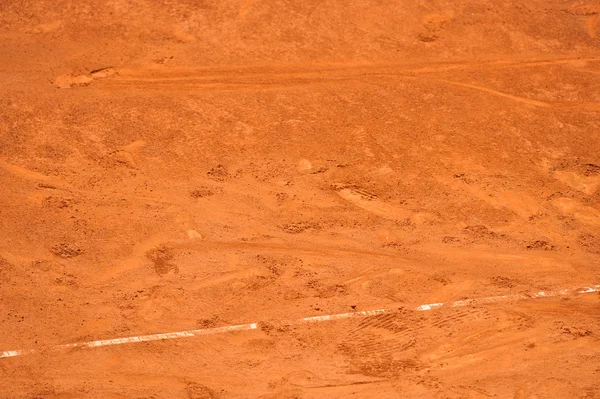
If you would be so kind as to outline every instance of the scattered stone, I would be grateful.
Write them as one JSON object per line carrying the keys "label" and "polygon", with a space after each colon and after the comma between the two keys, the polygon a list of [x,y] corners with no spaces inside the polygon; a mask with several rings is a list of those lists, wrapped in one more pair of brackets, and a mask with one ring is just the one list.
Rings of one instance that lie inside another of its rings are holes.
{"label": "scattered stone", "polygon": [[51,252],[58,257],[66,259],[73,258],[82,254],[84,251],[79,248],[68,244],[63,243],[55,245],[51,248]]}
{"label": "scattered stone", "polygon": [[199,198],[203,198],[214,195],[214,193],[210,188],[206,187],[201,187],[196,189],[195,189],[190,192],[190,196],[197,199]]}
{"label": "scattered stone", "polygon": [[452,236],[444,236],[442,239],[442,243],[444,243],[446,244],[460,242],[460,239],[456,237]]}
{"label": "scattered stone", "polygon": [[220,164],[218,165],[207,172],[207,177],[213,180],[221,182],[229,179],[230,176],[225,166]]}
{"label": "scattered stone", "polygon": [[528,245],[527,244],[527,249],[534,250],[542,250],[549,251],[554,250],[557,248],[553,245],[552,245],[546,241],[542,240],[537,240],[532,243]]}

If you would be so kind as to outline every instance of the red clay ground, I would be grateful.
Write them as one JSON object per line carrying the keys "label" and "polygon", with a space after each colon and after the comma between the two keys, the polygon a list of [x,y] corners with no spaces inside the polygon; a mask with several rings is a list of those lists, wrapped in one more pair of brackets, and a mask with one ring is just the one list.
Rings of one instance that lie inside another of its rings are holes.
{"label": "red clay ground", "polygon": [[[556,0],[500,1],[183,0],[37,1],[4,0],[0,10],[0,350],[39,349],[37,354],[0,360],[0,398],[289,398],[358,397],[521,398],[598,397],[600,389],[600,297],[596,294],[474,306],[423,313],[405,311],[389,316],[283,328],[277,321],[358,310],[576,287],[600,282],[600,3]],[[260,330],[177,340],[58,352],[45,349],[63,343],[245,323],[262,321]]]}

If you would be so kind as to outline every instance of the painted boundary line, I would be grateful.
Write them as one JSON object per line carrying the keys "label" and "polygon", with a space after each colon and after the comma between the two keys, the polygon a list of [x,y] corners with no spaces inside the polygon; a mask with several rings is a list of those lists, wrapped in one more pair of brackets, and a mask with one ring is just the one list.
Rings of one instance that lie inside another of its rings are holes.
{"label": "painted boundary line", "polygon": [[[58,345],[49,348],[55,351],[66,350],[76,348],[90,348],[142,342],[157,341],[217,334],[229,332],[253,330],[259,329],[258,323],[251,323],[221,327],[154,334],[83,342]],[[534,299],[600,292],[600,284],[576,289],[565,289],[558,291],[541,291],[534,293],[515,294],[460,300],[452,302],[423,304],[412,309],[416,311],[429,311],[445,307],[462,307],[472,305]],[[285,324],[290,325],[296,325],[310,323],[316,323],[353,318],[360,318],[395,312],[394,308],[380,309],[302,318]],[[12,350],[0,352],[0,359],[20,356],[38,352],[38,350],[31,349],[29,350]]]}

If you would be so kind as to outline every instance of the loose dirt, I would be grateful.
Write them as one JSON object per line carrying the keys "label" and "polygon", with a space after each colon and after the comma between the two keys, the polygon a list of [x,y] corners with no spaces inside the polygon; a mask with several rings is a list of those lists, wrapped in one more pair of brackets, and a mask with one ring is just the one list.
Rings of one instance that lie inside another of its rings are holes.
{"label": "loose dirt", "polygon": [[[517,398],[597,397],[600,391],[600,295],[591,293],[415,311],[413,305],[560,290],[600,284],[600,3],[576,1],[380,1],[162,0],[56,1],[10,0],[0,2],[0,352],[32,348],[35,353],[0,359],[0,398],[281,398],[364,397]],[[55,345],[237,325],[256,322],[258,328],[178,339],[55,351]],[[288,326],[287,321],[317,316],[391,308],[393,313]]]}

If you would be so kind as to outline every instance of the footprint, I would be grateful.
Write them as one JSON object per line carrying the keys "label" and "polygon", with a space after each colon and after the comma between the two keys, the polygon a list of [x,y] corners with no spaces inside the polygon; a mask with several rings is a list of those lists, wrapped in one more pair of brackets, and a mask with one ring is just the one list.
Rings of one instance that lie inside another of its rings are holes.
{"label": "footprint", "polygon": [[187,233],[189,238],[192,239],[202,239],[202,235],[195,230],[188,230]]}
{"label": "footprint", "polygon": [[259,0],[245,0],[240,7],[239,12],[239,17],[242,21],[243,20],[245,19],[249,11]]}
{"label": "footprint", "polygon": [[439,36],[443,28],[448,22],[451,18],[446,15],[434,14],[430,14],[425,16],[424,21],[424,32],[422,32],[418,35],[418,39],[423,42],[433,42],[439,39]]}
{"label": "footprint", "polygon": [[416,345],[416,341],[424,330],[435,329],[441,333],[464,324],[469,324],[489,318],[490,314],[488,310],[479,308],[465,308],[461,309],[449,309],[443,312],[432,313],[424,316],[423,315],[395,313],[379,315],[361,321],[354,329],[350,330],[340,346],[363,358],[381,358],[410,349]]}
{"label": "footprint", "polygon": [[584,24],[585,29],[587,33],[591,38],[595,38],[597,34],[598,30],[598,26],[600,23],[600,4],[586,4],[584,5],[579,5],[572,8],[572,12],[577,15],[584,16],[586,17]]}
{"label": "footprint", "polygon": [[571,198],[562,197],[552,200],[552,204],[565,215],[574,216],[576,220],[589,225],[596,226],[600,225],[600,211],[592,207],[584,205],[577,201]]}
{"label": "footprint", "polygon": [[38,25],[30,30],[29,33],[37,34],[41,34],[51,32],[55,30],[56,30],[62,26],[62,21],[58,20],[60,21],[55,21]]}
{"label": "footprint", "polygon": [[433,218],[433,215],[421,212],[419,213],[415,213],[386,203],[378,199],[376,195],[367,192],[359,189],[343,188],[337,192],[339,196],[346,200],[363,209],[376,215],[387,219],[404,222],[408,219],[417,224],[421,224],[425,221]]}
{"label": "footprint", "polygon": [[116,69],[111,67],[107,67],[94,70],[88,73],[89,74],[79,75],[67,74],[58,76],[53,80],[53,84],[58,88],[62,89],[66,89],[76,87],[84,87],[89,85],[95,80],[103,79],[117,74]]}
{"label": "footprint", "polygon": [[312,169],[312,164],[309,160],[305,159],[301,159],[298,163],[298,165],[297,167],[299,171],[306,171]]}
{"label": "footprint", "polygon": [[505,190],[499,178],[482,176],[476,170],[472,173],[462,173],[456,174],[452,177],[442,176],[437,176],[436,179],[442,184],[446,185],[459,192],[465,193],[486,203],[491,207],[497,209],[505,209],[525,219],[541,211],[541,205],[538,200],[527,193],[523,191],[515,191]]}
{"label": "footprint", "polygon": [[446,309],[440,312],[425,314],[419,314],[409,311],[378,315],[363,320],[347,333],[337,348],[343,354],[349,357],[351,373],[358,373],[366,375],[379,376],[394,374],[406,369],[418,369],[422,362],[418,360],[418,354],[436,342],[441,340],[450,332],[456,332],[471,328],[482,323],[489,323],[491,316],[488,310],[479,308],[466,308],[462,309]]}
{"label": "footprint", "polygon": [[16,165],[10,163],[2,160],[0,160],[0,169],[3,169],[20,178],[27,180],[33,181],[37,181],[40,187],[51,188],[70,188],[71,186],[67,183],[58,178],[50,176]]}
{"label": "footprint", "polygon": [[142,140],[137,140],[127,145],[122,147],[117,151],[112,154],[115,161],[119,163],[127,166],[136,170],[137,166],[134,157],[144,145],[145,146],[146,142]]}
{"label": "footprint", "polygon": [[600,166],[592,163],[575,162],[553,168],[549,162],[545,162],[545,170],[549,173],[556,179],[569,186],[588,195],[593,195],[600,187]]}
{"label": "footprint", "polygon": [[367,157],[375,157],[375,155],[372,150],[372,149],[369,144],[370,138],[369,134],[366,132],[364,127],[357,127],[354,132],[355,138],[356,136],[356,141],[360,144],[364,153]]}
{"label": "footprint", "polygon": [[173,37],[178,41],[184,43],[188,43],[193,42],[197,40],[197,37],[191,34],[186,32],[183,28],[179,26],[175,26],[173,29]]}

